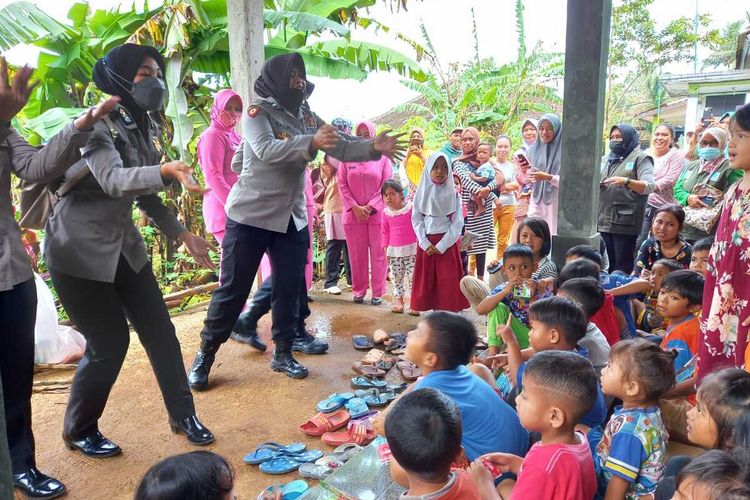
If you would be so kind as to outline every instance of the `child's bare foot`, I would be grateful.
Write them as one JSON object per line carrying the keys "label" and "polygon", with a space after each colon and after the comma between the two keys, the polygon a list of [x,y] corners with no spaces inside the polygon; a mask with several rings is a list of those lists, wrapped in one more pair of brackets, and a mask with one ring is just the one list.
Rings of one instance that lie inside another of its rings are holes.
{"label": "child's bare foot", "polygon": [[391,310],[394,313],[398,313],[400,314],[404,312],[404,301],[402,297],[396,297],[394,300],[394,305]]}

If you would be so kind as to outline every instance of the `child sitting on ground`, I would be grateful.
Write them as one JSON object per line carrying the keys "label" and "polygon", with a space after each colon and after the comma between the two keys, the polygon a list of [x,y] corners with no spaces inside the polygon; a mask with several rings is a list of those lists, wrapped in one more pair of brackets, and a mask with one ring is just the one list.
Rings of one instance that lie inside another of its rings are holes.
{"label": "child sitting on ground", "polygon": [[719,450],[711,450],[691,461],[680,473],[677,477],[677,490],[672,498],[676,500],[745,500],[750,498],[750,460],[747,450],[738,450],[733,453]]}
{"label": "child sitting on ground", "polygon": [[466,365],[470,362],[477,339],[475,327],[468,319],[458,314],[441,311],[428,313],[407,336],[406,358],[417,366],[424,375],[412,386],[414,390],[429,387],[437,389],[453,399],[461,410],[462,428],[462,443],[467,459],[473,460],[485,453],[500,451],[524,456],[528,448],[528,434],[522,427],[516,414],[485,381],[469,371]]}
{"label": "child sitting on ground", "polygon": [[438,390],[431,388],[425,388],[408,392],[394,404],[385,421],[385,434],[392,456],[390,464],[392,478],[402,480],[406,476],[408,484],[402,485],[409,488],[400,498],[461,499],[474,500],[480,498],[473,480],[465,470],[452,471],[452,464],[462,462],[462,433],[461,414],[455,402]]}
{"label": "child sitting on ground", "polygon": [[147,471],[137,489],[134,498],[136,500],[235,500],[234,489],[234,471],[227,461],[219,455],[208,451],[194,451],[167,458],[154,465]]}
{"label": "child sitting on ground", "polygon": [[591,452],[585,436],[576,430],[576,425],[595,403],[597,387],[596,376],[589,361],[575,353],[560,351],[546,351],[534,355],[528,363],[524,375],[525,381],[523,389],[516,399],[516,406],[522,425],[529,431],[541,434],[541,440],[532,446],[525,458],[519,456],[501,453],[493,453],[483,456],[472,464],[471,471],[483,500],[501,498],[494,485],[492,476],[482,462],[489,462],[500,472],[510,472],[517,475],[517,482],[511,486],[512,481],[503,482],[498,489],[502,494],[502,498],[563,500],[574,499],[591,499],[597,491],[596,476]]}
{"label": "child sitting on ground", "polygon": [[[563,297],[551,297],[534,302],[529,309],[529,319],[531,328],[529,334],[531,352],[522,353],[519,345],[511,329],[502,325],[498,330],[507,346],[508,375],[519,392],[523,390],[523,378],[527,363],[524,359],[524,354],[532,359],[538,353],[551,350],[574,352],[588,359],[588,351],[576,345],[585,336],[588,322],[581,308],[573,300]],[[601,390],[597,385],[596,392],[596,401],[592,408],[582,417],[581,423],[589,428],[593,428],[603,425],[606,415],[606,408]]]}
{"label": "child sitting on ground", "polygon": [[[476,156],[480,165],[475,172],[470,172],[469,175],[472,180],[484,187],[488,185],[497,175],[497,185],[502,186],[505,182],[504,176],[500,172],[496,172],[493,164],[492,155],[492,146],[488,143],[481,143],[477,149]],[[484,212],[486,199],[490,195],[484,195],[477,193],[472,196],[472,202],[476,204],[476,209],[473,216],[478,217]]]}
{"label": "child sitting on ground", "polygon": [[602,332],[592,321],[592,317],[604,305],[604,292],[596,279],[589,277],[585,278],[575,278],[565,281],[558,291],[558,296],[566,297],[577,303],[589,320],[585,336],[577,343],[588,351],[588,358],[594,367],[597,377],[601,374],[601,371],[606,364],[610,353],[610,345]]}
{"label": "child sitting on ground", "polygon": [[502,270],[508,281],[495,288],[494,293],[485,298],[476,308],[477,314],[488,314],[488,341],[489,355],[495,355],[500,352],[502,344],[497,332],[498,327],[505,324],[510,316],[510,325],[521,349],[529,348],[529,320],[528,313],[530,304],[540,297],[537,283],[532,279],[533,267],[533,252],[528,246],[520,244],[515,244],[508,246],[503,254]]}
{"label": "child sitting on ground", "polygon": [[689,268],[691,270],[698,272],[705,277],[707,270],[707,262],[714,239],[713,237],[709,237],[697,241],[693,246]]}
{"label": "child sitting on ground", "polygon": [[[381,194],[386,204],[381,221],[382,240],[387,258],[393,292],[394,305],[391,310],[395,313],[404,313],[405,296],[411,293],[417,252],[417,237],[412,225],[412,205],[404,200],[403,188],[397,180],[389,179],[381,186]],[[409,308],[407,313],[418,317],[419,313]]]}
{"label": "child sitting on ground", "polygon": [[[610,291],[615,297],[628,296],[632,305],[636,320],[636,332],[638,336],[659,340],[665,331],[667,319],[657,308],[659,295],[663,278],[670,273],[684,269],[679,262],[669,259],[660,259],[653,264],[651,271],[643,271],[642,277]],[[635,296],[643,294],[643,301]]]}
{"label": "child sitting on ground", "polygon": [[601,386],[604,394],[621,399],[623,404],[617,407],[604,430],[603,436],[596,450],[596,463],[599,482],[599,493],[607,499],[635,499],[653,494],[663,474],[667,459],[667,432],[664,426],[658,404],[660,397],[674,385],[673,356],[652,342],[642,339],[623,340],[612,347],[609,360],[601,375]]}

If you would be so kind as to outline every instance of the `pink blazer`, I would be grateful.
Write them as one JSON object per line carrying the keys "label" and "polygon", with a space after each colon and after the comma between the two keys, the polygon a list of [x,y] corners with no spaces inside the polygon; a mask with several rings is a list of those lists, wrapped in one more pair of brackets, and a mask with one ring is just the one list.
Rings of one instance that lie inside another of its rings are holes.
{"label": "pink blazer", "polygon": [[231,168],[231,160],[234,153],[234,148],[224,133],[210,126],[201,136],[198,143],[197,150],[199,160],[207,186],[212,190],[204,195],[203,206],[203,214],[207,232],[214,233],[224,231],[226,223],[226,215],[224,207],[229,193],[232,187],[236,183],[238,176]]}
{"label": "pink blazer", "polygon": [[[339,189],[344,207],[343,224],[381,224],[381,215],[384,205],[380,191],[382,184],[393,176],[393,169],[389,158],[384,156],[377,160],[366,162],[341,162],[337,175]],[[358,221],[351,209],[355,206],[369,206],[376,210],[367,220],[362,222]]]}

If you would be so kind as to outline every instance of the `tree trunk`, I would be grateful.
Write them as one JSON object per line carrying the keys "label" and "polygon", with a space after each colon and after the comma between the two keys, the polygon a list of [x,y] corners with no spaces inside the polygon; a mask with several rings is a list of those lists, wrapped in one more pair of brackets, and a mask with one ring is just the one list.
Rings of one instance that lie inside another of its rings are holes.
{"label": "tree trunk", "polygon": [[265,57],[264,52],[264,31],[263,12],[264,4],[263,0],[227,0],[228,28],[232,87],[242,98],[245,109],[250,101],[254,81],[260,74]]}

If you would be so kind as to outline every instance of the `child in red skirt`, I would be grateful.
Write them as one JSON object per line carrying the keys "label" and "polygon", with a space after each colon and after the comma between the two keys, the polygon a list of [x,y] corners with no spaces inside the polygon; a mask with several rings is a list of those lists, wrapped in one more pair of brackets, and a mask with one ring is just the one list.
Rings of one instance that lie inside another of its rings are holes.
{"label": "child in red skirt", "polygon": [[418,244],[411,300],[411,308],[416,311],[439,310],[458,312],[469,307],[469,303],[460,291],[459,283],[463,275],[463,271],[460,252],[460,241],[463,224],[462,203],[456,191],[450,163],[445,153],[435,152],[428,158],[413,202],[412,223],[418,240]]}

